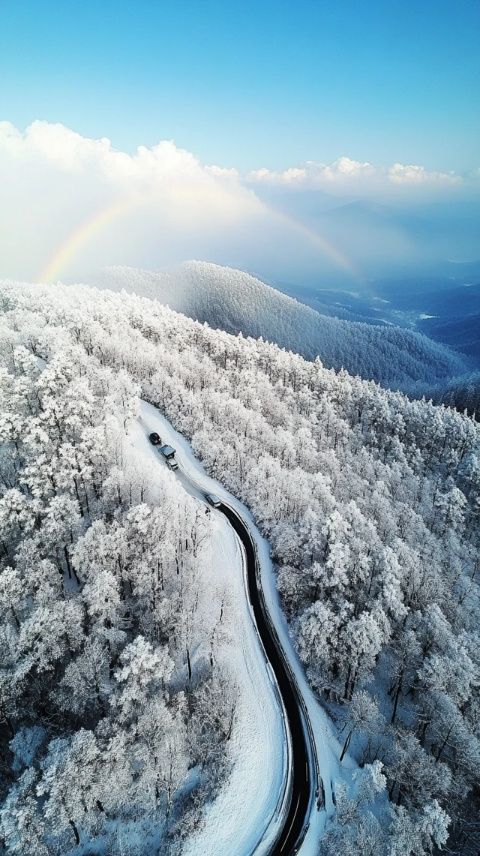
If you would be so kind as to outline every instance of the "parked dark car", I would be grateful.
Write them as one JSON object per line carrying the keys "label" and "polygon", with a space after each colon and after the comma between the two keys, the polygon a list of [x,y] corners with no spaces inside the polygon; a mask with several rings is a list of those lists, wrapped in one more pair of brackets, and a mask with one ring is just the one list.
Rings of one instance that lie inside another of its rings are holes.
{"label": "parked dark car", "polygon": [[154,432],[153,432],[149,434],[149,438],[150,442],[154,445],[160,445],[161,441],[161,439],[158,433]]}

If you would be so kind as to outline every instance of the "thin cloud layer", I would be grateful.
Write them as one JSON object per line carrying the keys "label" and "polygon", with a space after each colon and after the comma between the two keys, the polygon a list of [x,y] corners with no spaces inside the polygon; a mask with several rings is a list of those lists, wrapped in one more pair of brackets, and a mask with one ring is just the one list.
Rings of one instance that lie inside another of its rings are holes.
{"label": "thin cloud layer", "polygon": [[247,269],[273,279],[302,281],[320,276],[361,278],[376,264],[414,263],[419,251],[414,236],[379,209],[359,210],[373,198],[382,202],[411,199],[414,206],[420,198],[451,199],[478,185],[478,179],[427,170],[421,166],[396,163],[387,169],[343,157],[328,165],[311,162],[279,172],[261,168],[243,176],[236,168],[202,164],[192,153],[180,148],[172,141],[163,141],[150,148],[141,146],[132,154],[115,150],[108,139],[88,139],[60,124],[34,121],[23,133],[8,122],[0,122],[0,276],[37,280],[80,279],[106,265],[124,264],[156,268],[168,266],[190,258],[200,258]]}
{"label": "thin cloud layer", "polygon": [[376,167],[368,162],[360,162],[343,155],[329,165],[311,161],[300,167],[290,167],[282,171],[275,171],[264,168],[252,171],[245,178],[254,185],[264,183],[286,187],[323,188],[327,190],[354,191],[360,188],[376,193],[391,190],[391,185],[408,184],[436,188],[440,185],[463,185],[466,181],[459,174],[430,171],[419,165],[395,163],[389,167]]}

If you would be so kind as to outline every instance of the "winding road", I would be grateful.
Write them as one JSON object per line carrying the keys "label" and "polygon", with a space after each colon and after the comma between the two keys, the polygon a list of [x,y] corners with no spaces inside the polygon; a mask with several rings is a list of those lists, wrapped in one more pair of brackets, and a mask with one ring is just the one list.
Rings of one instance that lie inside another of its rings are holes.
{"label": "winding road", "polygon": [[[319,775],[315,743],[307,710],[294,674],[283,648],[266,604],[261,582],[260,566],[255,543],[245,522],[237,511],[222,500],[216,511],[224,515],[240,540],[244,550],[247,592],[256,630],[280,698],[290,750],[290,762],[286,787],[282,800],[281,810],[282,816],[276,837],[269,849],[270,856],[292,856],[298,852],[307,832],[313,805],[324,788]],[[205,498],[207,490],[180,467],[175,474],[195,495]]]}
{"label": "winding road", "polygon": [[247,528],[237,512],[223,502],[218,510],[226,516],[244,546],[246,556],[247,568],[248,595],[255,619],[257,630],[263,646],[265,654],[274,674],[286,714],[292,749],[292,768],[290,772],[290,795],[288,806],[281,829],[271,850],[271,854],[282,854],[282,856],[297,853],[307,830],[312,801],[317,790],[316,781],[315,747],[311,743],[307,714],[304,708],[295,678],[289,666],[269,615],[262,591],[255,547]]}

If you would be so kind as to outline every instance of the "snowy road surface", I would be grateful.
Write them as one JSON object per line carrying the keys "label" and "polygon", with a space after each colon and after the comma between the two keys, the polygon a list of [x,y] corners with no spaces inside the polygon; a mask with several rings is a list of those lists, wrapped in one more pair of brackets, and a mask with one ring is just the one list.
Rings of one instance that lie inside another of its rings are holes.
{"label": "snowy road surface", "polygon": [[287,799],[281,812],[282,824],[271,850],[280,856],[297,852],[306,832],[309,819],[311,803],[318,793],[318,780],[314,741],[310,738],[309,724],[296,683],[295,677],[291,672],[267,610],[259,578],[254,544],[240,515],[226,504],[222,504],[219,509],[226,517],[237,533],[244,546],[246,559],[247,581],[247,589],[255,620],[257,632],[262,642],[268,663],[272,669],[280,692],[290,745]]}
{"label": "snowy road surface", "polygon": [[[306,743],[314,742],[315,753],[310,751],[303,778],[304,782],[316,780],[314,754],[317,755],[325,792],[325,806],[317,809],[316,800],[298,790],[298,778],[293,802],[299,806],[299,814],[287,809],[289,793],[286,789],[286,780],[293,771],[291,764],[290,728],[285,729],[285,713],[271,669],[267,669],[247,595],[248,578],[244,578],[245,560],[244,550],[222,513],[214,512],[215,537],[211,584],[218,587],[227,583],[232,595],[232,607],[235,611],[235,647],[230,646],[224,654],[239,686],[239,700],[231,746],[235,761],[228,781],[208,810],[204,826],[193,839],[185,852],[187,856],[218,856],[226,852],[234,856],[277,852],[288,853],[289,849],[277,850],[276,843],[283,828],[285,849],[302,826],[298,818],[309,804],[308,830],[299,852],[304,856],[317,852],[319,838],[327,817],[333,812],[332,795],[336,780],[343,778],[338,765],[338,746],[327,717],[314,698],[292,646],[278,599],[267,544],[256,528],[248,510],[205,472],[186,441],[153,406],[142,402],[140,418],[130,435],[138,453],[158,466],[165,466],[156,449],[149,444],[147,434],[152,430],[177,449],[177,458],[181,468],[176,475],[187,491],[203,501],[205,491],[214,492],[232,509],[245,527],[257,553],[262,590],[266,605],[304,707],[304,715],[312,725]],[[298,733],[293,748],[298,752]],[[291,835],[285,835],[291,824]]]}

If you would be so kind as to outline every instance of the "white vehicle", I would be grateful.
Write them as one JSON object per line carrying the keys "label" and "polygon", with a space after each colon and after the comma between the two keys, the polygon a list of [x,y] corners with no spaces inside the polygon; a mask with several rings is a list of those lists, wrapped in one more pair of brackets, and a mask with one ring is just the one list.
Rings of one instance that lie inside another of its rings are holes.
{"label": "white vehicle", "polygon": [[171,470],[175,470],[178,469],[178,464],[174,457],[175,453],[175,449],[169,445],[167,444],[161,446],[159,450]]}
{"label": "white vehicle", "polygon": [[214,494],[208,493],[204,495],[206,500],[212,507],[216,508],[220,507],[221,503],[221,499],[217,496]]}
{"label": "white vehicle", "polygon": [[163,444],[165,445],[160,446],[159,450],[165,459],[170,459],[171,457],[172,459],[175,454],[175,449],[169,445],[167,444]]}

